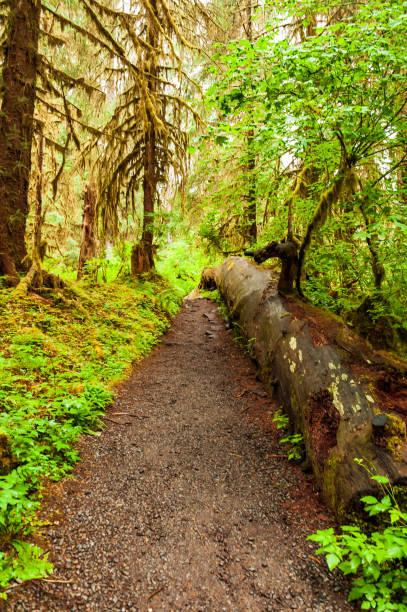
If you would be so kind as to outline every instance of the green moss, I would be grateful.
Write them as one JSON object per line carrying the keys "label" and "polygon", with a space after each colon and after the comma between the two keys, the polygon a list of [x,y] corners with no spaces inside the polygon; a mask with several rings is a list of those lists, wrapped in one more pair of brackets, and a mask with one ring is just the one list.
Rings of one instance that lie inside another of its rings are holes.
{"label": "green moss", "polygon": [[338,499],[336,484],[338,470],[340,463],[340,457],[332,450],[324,466],[324,470],[322,476],[322,488],[323,496],[327,503],[335,512],[339,516],[343,516],[343,509]]}
{"label": "green moss", "polygon": [[397,460],[401,460],[400,449],[406,442],[406,425],[400,418],[395,415],[388,414],[388,420],[384,427],[384,431],[380,438],[375,440],[376,443],[384,448]]}

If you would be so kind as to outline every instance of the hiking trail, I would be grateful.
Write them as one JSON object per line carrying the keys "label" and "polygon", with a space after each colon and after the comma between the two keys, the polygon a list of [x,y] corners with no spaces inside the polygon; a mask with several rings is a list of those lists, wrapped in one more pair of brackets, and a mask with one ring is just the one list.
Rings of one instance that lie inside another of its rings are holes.
{"label": "hiking trail", "polygon": [[315,558],[315,545],[305,540],[308,535],[333,524],[318,496],[311,476],[305,475],[299,466],[287,463],[271,416],[278,407],[256,378],[255,367],[233,341],[212,301],[201,299],[187,300],[167,335],[119,389],[117,399],[106,418],[106,430],[98,437],[83,437],[80,446],[83,461],[77,466],[71,479],[48,486],[41,515],[53,524],[42,528],[56,570],[51,579],[24,584],[11,591],[3,610],[16,611],[171,611],[175,610],[252,612],[263,611],[340,612],[355,609],[346,602],[347,585],[339,573],[330,574],[323,557]]}

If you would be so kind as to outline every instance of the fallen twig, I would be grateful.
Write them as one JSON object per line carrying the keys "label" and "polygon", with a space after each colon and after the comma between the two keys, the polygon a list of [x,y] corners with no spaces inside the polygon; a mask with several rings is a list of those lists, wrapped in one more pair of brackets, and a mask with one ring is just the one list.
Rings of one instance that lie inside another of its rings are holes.
{"label": "fallen twig", "polygon": [[248,411],[253,406],[249,405],[248,407],[244,408],[241,412],[242,414]]}
{"label": "fallen twig", "polygon": [[67,584],[75,582],[71,579],[67,580],[55,579],[51,579],[43,578],[38,580],[50,583],[56,583]]}
{"label": "fallen twig", "polygon": [[165,587],[164,586],[160,586],[152,593],[147,597],[147,601],[149,601],[158,594],[162,591],[163,591]]}
{"label": "fallen twig", "polygon": [[110,413],[114,416],[127,416],[131,418],[136,418],[140,420],[144,419],[148,419],[150,417],[143,415],[139,415],[132,413],[120,412],[116,412],[118,413]]}
{"label": "fallen twig", "polygon": [[320,565],[321,565],[321,563],[320,559],[319,559],[312,555],[308,555],[308,558],[315,561],[316,562]]}
{"label": "fallen twig", "polygon": [[110,422],[114,423],[118,425],[130,425],[133,423],[129,422],[120,422],[105,416],[104,419]]}

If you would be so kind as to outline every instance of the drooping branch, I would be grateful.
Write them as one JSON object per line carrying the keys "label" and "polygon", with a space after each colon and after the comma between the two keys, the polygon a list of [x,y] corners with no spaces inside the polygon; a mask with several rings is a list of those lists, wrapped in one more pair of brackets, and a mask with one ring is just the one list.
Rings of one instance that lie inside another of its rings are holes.
{"label": "drooping branch", "polygon": [[313,167],[309,165],[304,165],[304,166],[296,177],[294,183],[294,189],[289,195],[284,203],[284,207],[288,208],[287,238],[288,242],[293,240],[293,205],[298,197],[303,198],[307,197],[308,190],[312,179],[313,171]]}
{"label": "drooping branch", "polygon": [[302,295],[301,284],[301,277],[306,255],[309,249],[313,236],[325,223],[332,206],[336,204],[344,192],[348,187],[352,192],[356,179],[352,163],[347,160],[343,160],[331,186],[321,194],[318,204],[311,220],[308,225],[299,250],[298,259],[297,279],[296,284],[299,294]]}

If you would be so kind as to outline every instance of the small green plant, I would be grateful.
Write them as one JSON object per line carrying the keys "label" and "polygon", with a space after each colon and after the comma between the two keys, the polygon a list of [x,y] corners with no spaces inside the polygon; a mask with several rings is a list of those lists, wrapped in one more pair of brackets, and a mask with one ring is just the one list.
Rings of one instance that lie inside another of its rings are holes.
{"label": "small green plant", "polygon": [[256,341],[256,339],[254,336],[253,338],[249,338],[246,343],[246,346],[245,351],[247,355],[252,356],[253,350],[254,345]]}
{"label": "small green plant", "polygon": [[291,434],[284,437],[280,439],[280,443],[285,443],[290,445],[288,452],[288,457],[287,457],[289,461],[297,461],[302,459],[303,455],[303,436],[300,434]]}
{"label": "small green plant", "polygon": [[277,430],[283,429],[287,429],[289,423],[289,419],[287,415],[282,412],[282,409],[278,409],[275,413],[272,421],[277,424]]}
{"label": "small green plant", "polygon": [[12,543],[12,550],[8,553],[0,552],[0,599],[7,599],[6,587],[14,580],[23,581],[38,579],[43,578],[52,573],[53,565],[48,560],[49,553],[45,553],[42,549],[35,545],[15,539]]}
{"label": "small green plant", "polygon": [[[292,434],[287,434],[280,439],[280,444],[290,444],[287,457],[289,461],[294,461],[301,460],[303,456],[303,444],[304,440],[302,434],[296,433]],[[287,415],[283,413],[281,409],[278,409],[275,413],[273,417],[273,423],[277,423],[277,430],[287,430],[289,423],[289,419]]]}
{"label": "small green plant", "polygon": [[38,506],[38,502],[33,501],[28,495],[30,491],[30,485],[23,480],[18,470],[14,470],[0,479],[0,534],[4,535],[8,533],[16,533],[24,530],[28,516],[32,515]]}
{"label": "small green plant", "polygon": [[381,500],[369,495],[361,498],[366,513],[371,517],[380,515],[384,528],[367,534],[357,525],[347,525],[341,527],[342,534],[335,534],[333,528],[319,531],[307,538],[321,545],[316,554],[324,554],[330,571],[338,567],[345,575],[354,575],[353,585],[349,595],[349,601],[361,600],[361,609],[382,612],[396,611],[403,612],[407,609],[407,513],[402,511],[397,501],[392,487],[388,478],[377,474],[361,459],[354,459],[358,464],[369,472],[371,479],[378,483],[383,495]]}

